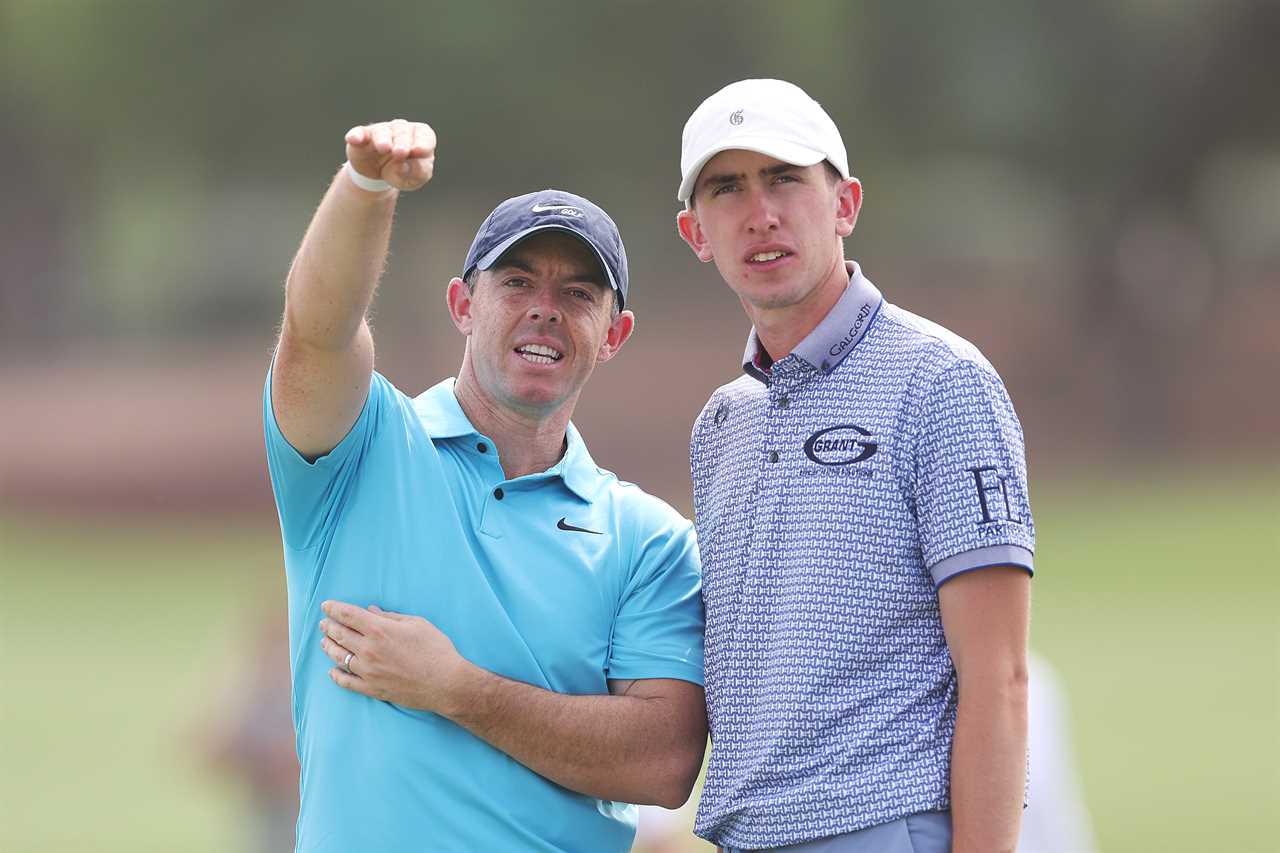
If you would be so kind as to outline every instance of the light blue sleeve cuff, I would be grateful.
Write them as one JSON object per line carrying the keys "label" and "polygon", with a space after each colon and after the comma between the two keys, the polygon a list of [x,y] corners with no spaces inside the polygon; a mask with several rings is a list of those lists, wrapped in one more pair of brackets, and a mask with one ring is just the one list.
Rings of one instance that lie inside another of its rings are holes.
{"label": "light blue sleeve cuff", "polygon": [[701,686],[705,683],[702,666],[674,661],[660,662],[655,661],[645,664],[611,666],[607,674],[608,679],[615,680],[674,679],[688,682]]}
{"label": "light blue sleeve cuff", "polygon": [[946,558],[933,565],[929,570],[936,588],[957,575],[978,569],[1001,566],[1012,566],[1024,569],[1030,574],[1034,574],[1033,555],[1029,549],[1015,545],[993,545],[969,551]]}

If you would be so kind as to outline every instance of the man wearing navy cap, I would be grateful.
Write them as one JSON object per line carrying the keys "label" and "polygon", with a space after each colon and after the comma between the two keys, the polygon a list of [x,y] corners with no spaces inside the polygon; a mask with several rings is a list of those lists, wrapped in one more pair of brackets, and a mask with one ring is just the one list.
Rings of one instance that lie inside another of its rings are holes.
{"label": "man wearing navy cap", "polygon": [[447,296],[450,316],[467,341],[459,374],[410,399],[373,370],[373,342],[366,316],[384,262],[397,198],[428,183],[434,166],[435,134],[428,125],[398,120],[353,128],[346,136],[347,160],[315,214],[288,277],[282,330],[265,390],[264,413],[269,467],[280,516],[289,599],[294,721],[302,769],[297,851],[627,850],[632,843],[636,802],[676,806],[686,801],[700,766],[707,731],[703,703],[700,574],[691,525],[669,506],[595,466],[569,417],[594,366],[612,358],[631,335],[626,254],[616,227],[604,211],[584,198],[552,189],[506,200],[485,219]]}

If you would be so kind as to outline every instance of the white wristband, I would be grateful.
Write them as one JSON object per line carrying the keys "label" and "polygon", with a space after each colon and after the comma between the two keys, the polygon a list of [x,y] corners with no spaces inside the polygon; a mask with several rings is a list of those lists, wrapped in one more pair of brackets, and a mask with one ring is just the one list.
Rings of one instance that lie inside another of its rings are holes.
{"label": "white wristband", "polygon": [[364,176],[355,169],[348,160],[345,164],[345,170],[350,180],[358,187],[369,192],[380,193],[392,188],[390,183],[380,179],[371,179]]}

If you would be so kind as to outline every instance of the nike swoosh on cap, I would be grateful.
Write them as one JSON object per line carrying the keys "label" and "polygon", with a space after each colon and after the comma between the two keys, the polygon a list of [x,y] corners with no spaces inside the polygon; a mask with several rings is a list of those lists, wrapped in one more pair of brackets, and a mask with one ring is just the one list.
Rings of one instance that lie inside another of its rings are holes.
{"label": "nike swoosh on cap", "polygon": [[532,212],[538,213],[545,212],[560,212],[565,215],[581,217],[584,214],[579,209],[571,205],[564,204],[546,205],[537,204],[531,207]]}
{"label": "nike swoosh on cap", "polygon": [[558,529],[568,531],[580,532],[598,535],[603,535],[602,532],[579,527],[568,524],[566,517],[562,517],[557,524]]}

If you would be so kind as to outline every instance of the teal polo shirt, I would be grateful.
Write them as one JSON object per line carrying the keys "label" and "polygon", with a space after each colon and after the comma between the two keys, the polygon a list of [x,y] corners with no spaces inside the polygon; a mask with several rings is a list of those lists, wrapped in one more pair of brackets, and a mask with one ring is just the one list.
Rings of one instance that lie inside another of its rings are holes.
{"label": "teal polo shirt", "polygon": [[319,648],[320,602],[333,599],[423,616],[441,629],[469,661],[503,676],[564,694],[606,694],[609,679],[674,678],[702,684],[703,654],[699,561],[691,524],[667,504],[595,465],[575,427],[567,429],[567,450],[558,464],[542,473],[507,480],[492,441],[477,432],[458,405],[450,378],[411,400],[375,372],[365,406],[349,434],[328,454],[310,463],[288,444],[273,417],[269,374],[263,401],[267,455],[282,530],[289,606],[293,715],[301,764],[301,800],[296,850],[302,853],[368,851],[621,851],[630,849],[636,824],[636,808],[573,793],[549,781],[440,716],[341,690],[326,674],[333,664]]}

